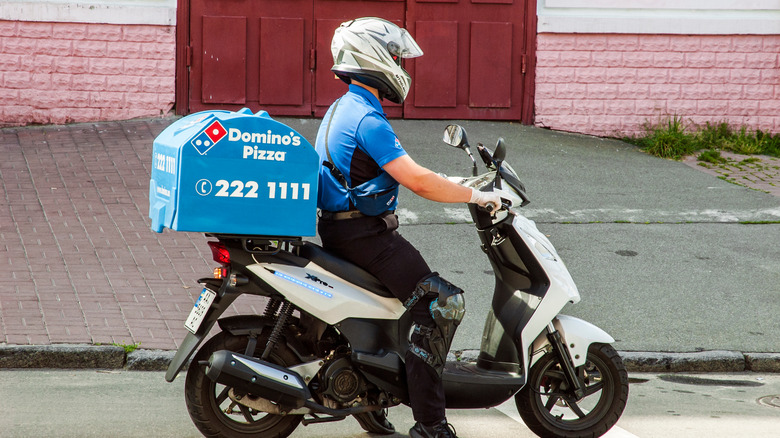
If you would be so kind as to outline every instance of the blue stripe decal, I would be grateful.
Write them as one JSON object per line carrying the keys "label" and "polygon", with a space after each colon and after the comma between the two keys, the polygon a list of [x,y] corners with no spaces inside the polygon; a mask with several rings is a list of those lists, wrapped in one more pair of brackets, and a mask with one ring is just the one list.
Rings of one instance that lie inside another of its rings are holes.
{"label": "blue stripe decal", "polygon": [[299,286],[301,286],[328,298],[332,298],[333,296],[332,294],[309,284],[301,281],[296,278],[290,276],[285,274],[278,271],[274,271],[274,275],[278,277],[288,281]]}

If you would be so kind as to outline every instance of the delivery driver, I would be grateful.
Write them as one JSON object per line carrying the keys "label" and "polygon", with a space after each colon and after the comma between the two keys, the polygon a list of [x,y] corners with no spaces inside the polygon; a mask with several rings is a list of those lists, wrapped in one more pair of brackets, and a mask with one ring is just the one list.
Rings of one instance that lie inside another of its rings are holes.
{"label": "delivery driver", "polygon": [[[408,309],[415,324],[410,347],[405,356],[410,403],[416,423],[410,431],[412,438],[455,438],[454,429],[446,422],[444,392],[441,376],[454,333],[465,312],[463,291],[433,272],[417,250],[397,232],[398,219],[394,212],[398,203],[398,184],[429,200],[450,203],[473,203],[483,206],[501,204],[497,194],[479,191],[456,184],[417,164],[405,151],[383,113],[382,99],[402,104],[411,86],[411,76],[401,67],[401,59],[422,56],[422,51],[407,31],[386,20],[375,18],[361,18],[343,23],[335,32],[331,47],[334,63],[332,71],[349,86],[349,91],[330,107],[319,129],[315,146],[321,161],[318,207],[322,210],[318,230],[325,248],[358,265],[377,277]],[[382,411],[372,413],[373,419],[388,434],[395,431]]]}

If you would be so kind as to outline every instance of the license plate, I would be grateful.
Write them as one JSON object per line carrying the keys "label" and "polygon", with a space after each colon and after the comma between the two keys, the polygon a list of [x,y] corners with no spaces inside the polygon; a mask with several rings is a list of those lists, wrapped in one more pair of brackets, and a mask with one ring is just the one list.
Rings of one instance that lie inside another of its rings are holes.
{"label": "license plate", "polygon": [[202,322],[208,310],[216,297],[216,293],[206,288],[204,288],[189,315],[184,325],[187,330],[194,334],[196,333]]}

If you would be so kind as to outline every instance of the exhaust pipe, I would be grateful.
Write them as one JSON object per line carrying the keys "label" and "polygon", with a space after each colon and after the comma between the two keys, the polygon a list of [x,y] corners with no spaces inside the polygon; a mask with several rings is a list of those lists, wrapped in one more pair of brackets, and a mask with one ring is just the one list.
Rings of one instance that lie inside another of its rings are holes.
{"label": "exhaust pipe", "polygon": [[209,359],[206,374],[210,379],[225,386],[232,387],[269,400],[285,407],[290,407],[295,409],[303,407],[306,400],[311,398],[310,392],[302,377],[298,374],[284,367],[267,362],[256,358],[243,355],[226,350],[221,350],[212,354]]}

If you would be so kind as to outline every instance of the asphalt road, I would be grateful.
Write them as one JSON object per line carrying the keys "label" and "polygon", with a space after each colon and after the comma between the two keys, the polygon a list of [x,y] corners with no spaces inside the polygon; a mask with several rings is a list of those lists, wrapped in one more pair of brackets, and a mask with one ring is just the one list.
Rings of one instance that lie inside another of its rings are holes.
{"label": "asphalt road", "polygon": [[[123,438],[146,437],[196,437],[201,436],[188,417],[183,396],[183,378],[167,384],[160,372],[44,370],[2,370],[0,374],[0,434],[3,438],[29,437],[110,437]],[[631,374],[630,396],[626,411],[615,427],[604,436],[611,438],[640,438],[761,437],[776,436],[780,417],[780,375],[747,373],[731,374],[640,374]],[[534,437],[521,421],[511,401],[496,408],[481,410],[448,411],[448,417],[461,438]],[[340,422],[298,427],[292,438],[323,438],[368,437],[352,418]],[[389,437],[403,437],[413,424],[410,409],[400,406],[390,410],[390,418],[400,432]]]}

